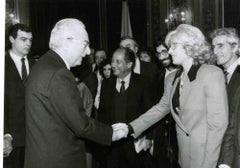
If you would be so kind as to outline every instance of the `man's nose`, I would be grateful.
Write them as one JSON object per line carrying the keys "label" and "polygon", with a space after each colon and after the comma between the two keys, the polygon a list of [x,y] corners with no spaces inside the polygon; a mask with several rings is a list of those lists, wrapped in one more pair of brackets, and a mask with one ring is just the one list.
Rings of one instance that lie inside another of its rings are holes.
{"label": "man's nose", "polygon": [[86,48],[86,55],[90,55],[91,51],[88,45]]}

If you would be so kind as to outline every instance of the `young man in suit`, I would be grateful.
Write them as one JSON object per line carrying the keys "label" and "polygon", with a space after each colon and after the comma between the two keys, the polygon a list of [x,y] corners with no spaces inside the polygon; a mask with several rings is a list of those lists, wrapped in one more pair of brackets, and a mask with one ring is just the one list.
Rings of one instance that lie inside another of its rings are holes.
{"label": "young man in suit", "polygon": [[214,54],[216,55],[217,60],[217,64],[223,67],[225,73],[226,79],[228,96],[229,108],[229,125],[224,137],[222,144],[221,151],[219,158],[218,164],[220,168],[228,168],[229,165],[232,168],[237,168],[240,166],[239,143],[239,129],[238,124],[239,120],[237,120],[240,113],[240,109],[235,107],[237,107],[235,98],[238,97],[239,102],[239,96],[235,94],[240,94],[235,91],[240,87],[240,68],[239,53],[240,55],[239,49],[240,45],[237,30],[233,28],[220,28],[213,31],[211,35]]}
{"label": "young man in suit", "polygon": [[[26,139],[25,162],[25,168],[54,168],[52,167],[65,168],[69,167],[74,168],[86,168],[86,150],[84,138],[103,144],[110,145],[111,142],[123,137],[127,132],[125,124],[116,124],[111,126],[95,121],[87,116],[83,107],[83,101],[77,88],[76,80],[69,68],[81,64],[83,57],[90,53],[88,34],[83,23],[76,19],[68,18],[59,21],[52,30],[49,44],[50,50],[40,58],[33,68],[27,82],[26,89]],[[120,129],[122,126],[124,131]]]}
{"label": "young man in suit", "polygon": [[4,158],[4,168],[23,168],[24,160],[25,134],[25,83],[33,62],[28,56],[29,52],[31,48],[32,40],[32,34],[30,29],[28,26],[21,24],[16,24],[11,27],[10,31],[9,38],[11,45],[10,50],[6,53],[5,60],[5,82],[4,105]]}
{"label": "young man in suit", "polygon": [[[100,98],[99,115],[99,120],[107,124],[110,124],[118,122],[129,122],[134,119],[141,115],[144,111],[148,109],[151,105],[147,91],[147,81],[141,76],[133,72],[135,64],[135,57],[134,52],[127,48],[120,48],[114,51],[111,65],[113,71],[114,77],[108,79],[104,79],[103,81]],[[139,156],[135,150],[133,137],[130,136],[118,142],[114,142],[107,153],[107,168],[125,168],[142,167],[143,163]]]}

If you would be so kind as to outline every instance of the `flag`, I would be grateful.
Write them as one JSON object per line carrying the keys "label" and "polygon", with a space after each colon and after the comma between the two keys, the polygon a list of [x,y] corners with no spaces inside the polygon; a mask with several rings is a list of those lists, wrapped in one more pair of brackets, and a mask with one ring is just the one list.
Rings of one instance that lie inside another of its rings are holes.
{"label": "flag", "polygon": [[130,17],[129,11],[128,4],[126,0],[123,0],[122,3],[122,18],[121,33],[121,37],[127,36],[132,37],[132,30],[131,26]]}

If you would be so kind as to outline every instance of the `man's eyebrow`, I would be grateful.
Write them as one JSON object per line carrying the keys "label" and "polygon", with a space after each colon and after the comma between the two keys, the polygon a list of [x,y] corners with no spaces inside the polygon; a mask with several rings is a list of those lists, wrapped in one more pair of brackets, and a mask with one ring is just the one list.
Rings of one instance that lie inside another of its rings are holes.
{"label": "man's eyebrow", "polygon": [[89,41],[85,40],[83,41],[87,43],[85,44],[89,44]]}

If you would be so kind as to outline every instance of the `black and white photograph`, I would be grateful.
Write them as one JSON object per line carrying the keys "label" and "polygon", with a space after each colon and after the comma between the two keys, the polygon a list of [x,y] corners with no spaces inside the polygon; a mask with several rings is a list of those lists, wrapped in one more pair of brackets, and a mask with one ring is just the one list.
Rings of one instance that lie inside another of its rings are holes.
{"label": "black and white photograph", "polygon": [[235,0],[2,0],[0,4],[0,46],[1,58],[0,79],[1,135],[2,159],[0,159],[0,168],[190,168],[240,168],[240,0]]}

